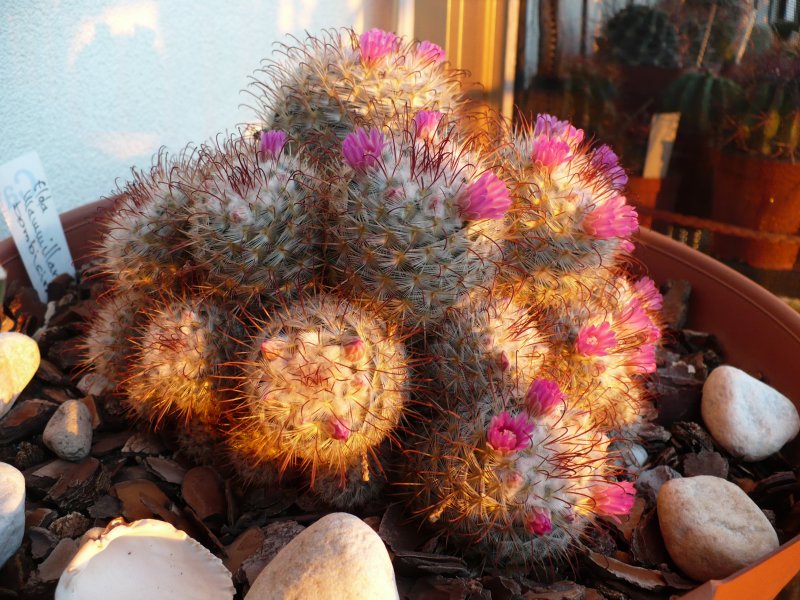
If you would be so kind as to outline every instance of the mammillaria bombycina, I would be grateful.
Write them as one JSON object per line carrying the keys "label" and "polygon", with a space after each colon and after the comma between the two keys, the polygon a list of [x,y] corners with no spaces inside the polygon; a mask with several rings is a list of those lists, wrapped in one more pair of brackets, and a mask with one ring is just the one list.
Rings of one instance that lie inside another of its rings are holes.
{"label": "mammillaria bombycina", "polygon": [[329,504],[352,509],[372,500],[389,484],[408,512],[430,523],[466,555],[507,564],[547,564],[571,551],[598,516],[617,518],[631,510],[634,489],[609,446],[610,436],[639,421],[647,402],[644,378],[655,370],[662,298],[650,278],[635,279],[626,271],[638,217],[623,195],[627,177],[611,147],[589,143],[581,129],[548,114],[517,130],[494,122],[492,144],[473,130],[461,72],[449,68],[437,44],[405,40],[376,28],[364,33],[328,32],[284,48],[280,60],[266,64],[253,88],[261,128],[159,160],[124,189],[99,252],[109,287],[85,340],[87,363],[119,390],[142,421],[174,429],[187,454],[203,460],[223,460],[249,486],[306,485]]}

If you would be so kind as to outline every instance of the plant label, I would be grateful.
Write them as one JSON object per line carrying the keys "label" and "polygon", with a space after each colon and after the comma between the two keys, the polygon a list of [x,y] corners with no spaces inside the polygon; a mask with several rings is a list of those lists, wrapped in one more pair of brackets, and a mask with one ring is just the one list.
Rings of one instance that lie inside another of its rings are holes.
{"label": "plant label", "polygon": [[659,113],[652,116],[647,152],[643,173],[644,178],[662,179],[666,176],[677,133],[680,117],[680,113]]}
{"label": "plant label", "polygon": [[33,151],[0,166],[0,207],[33,286],[42,301],[46,301],[46,287],[53,279],[64,272],[74,275],[72,260],[58,213],[54,205],[51,190],[38,154]]}

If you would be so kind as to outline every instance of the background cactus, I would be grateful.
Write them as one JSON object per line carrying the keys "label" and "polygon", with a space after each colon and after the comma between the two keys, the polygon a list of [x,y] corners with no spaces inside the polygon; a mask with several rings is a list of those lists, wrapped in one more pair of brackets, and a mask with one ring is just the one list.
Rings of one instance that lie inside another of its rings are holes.
{"label": "background cactus", "polygon": [[737,83],[726,77],[716,75],[709,71],[689,71],[670,84],[661,100],[661,110],[665,112],[681,112],[680,127],[681,131],[693,135],[719,135],[720,131],[729,115],[739,109],[743,97],[741,88]]}
{"label": "background cactus", "polygon": [[800,159],[800,46],[783,45],[755,61],[741,76],[741,83],[745,91],[746,98],[742,111],[734,114],[734,143],[737,148],[763,158],[786,159],[794,162]]}
{"label": "background cactus", "polygon": [[[645,403],[641,378],[654,370],[659,294],[648,280],[632,282],[625,267],[638,218],[621,193],[628,178],[611,148],[586,143],[583,131],[546,114],[516,132],[495,124],[495,151],[485,151],[463,119],[461,75],[444,67],[442,50],[431,43],[408,43],[375,29],[362,35],[331,33],[285,50],[285,61],[264,68],[273,80],[255,84],[266,129],[159,161],[150,173],[136,175],[114,216],[100,252],[111,284],[108,301],[92,325],[86,345],[89,362],[110,342],[113,351],[96,368],[120,387],[137,416],[154,424],[167,418],[177,430],[177,442],[198,460],[222,455],[240,478],[253,485],[306,484],[332,505],[351,507],[368,502],[389,482],[413,511],[440,527],[448,538],[511,563],[545,562],[569,549],[598,515],[625,514],[632,506],[632,489],[608,448],[611,429],[636,422]],[[119,334],[111,326],[116,307],[124,307]]]}
{"label": "background cactus", "polygon": [[679,53],[678,32],[666,13],[648,6],[630,5],[613,15],[605,25],[600,45],[600,51],[616,62],[630,66],[651,66],[671,68],[680,66]]}

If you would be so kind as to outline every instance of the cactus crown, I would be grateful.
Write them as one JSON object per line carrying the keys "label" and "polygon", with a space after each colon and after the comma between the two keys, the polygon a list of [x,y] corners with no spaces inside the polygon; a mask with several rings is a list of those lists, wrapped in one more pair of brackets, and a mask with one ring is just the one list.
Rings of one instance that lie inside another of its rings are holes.
{"label": "cactus crown", "polygon": [[666,112],[681,112],[680,126],[682,131],[695,135],[718,135],[729,116],[739,110],[743,99],[743,93],[739,85],[729,78],[717,75],[707,70],[690,71],[671,83],[664,93],[661,103],[661,109]]}
{"label": "cactus crown", "polygon": [[602,51],[606,53],[616,62],[630,66],[652,66],[670,68],[679,67],[678,32],[666,13],[646,6],[632,5],[621,10],[611,17],[605,25],[601,45]]}

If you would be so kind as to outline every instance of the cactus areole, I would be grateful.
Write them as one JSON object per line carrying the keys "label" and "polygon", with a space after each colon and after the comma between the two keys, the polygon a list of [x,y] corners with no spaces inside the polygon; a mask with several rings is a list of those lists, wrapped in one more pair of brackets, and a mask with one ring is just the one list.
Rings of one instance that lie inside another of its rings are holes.
{"label": "cactus areole", "polygon": [[450,66],[441,47],[374,29],[367,32],[331,31],[284,47],[258,71],[251,89],[260,123],[247,131],[170,156],[164,154],[122,188],[97,251],[109,290],[102,298],[84,342],[86,365],[113,385],[142,425],[170,428],[191,457],[222,465],[250,486],[301,485],[336,507],[354,508],[383,493],[403,499],[407,513],[439,529],[455,550],[489,563],[546,565],[576,549],[599,517],[614,520],[630,511],[635,489],[609,444],[614,437],[634,430],[648,404],[643,381],[655,368],[661,298],[651,279],[636,280],[627,270],[638,215],[625,198],[626,173],[609,146],[593,144],[573,125],[546,114],[515,130],[499,121],[486,134],[472,128],[463,74]]}

